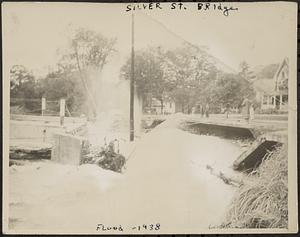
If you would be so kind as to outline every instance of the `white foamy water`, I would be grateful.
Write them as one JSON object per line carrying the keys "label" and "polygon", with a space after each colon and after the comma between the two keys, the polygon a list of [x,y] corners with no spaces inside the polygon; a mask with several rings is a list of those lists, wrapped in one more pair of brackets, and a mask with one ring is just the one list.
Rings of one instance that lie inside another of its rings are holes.
{"label": "white foamy water", "polygon": [[[129,138],[130,90],[130,81],[120,76],[121,67],[125,62],[123,58],[116,54],[105,66],[100,72],[96,71],[91,71],[89,75],[93,82],[93,86],[91,87],[91,91],[95,99],[97,106],[97,116],[96,121],[90,121],[88,124],[88,139],[92,145],[101,146],[104,144],[104,138],[106,137],[107,142],[117,138],[121,143],[128,142]],[[137,137],[141,136],[142,101],[138,97],[135,91],[134,102],[134,117],[135,121],[134,125],[135,129],[135,134]]]}
{"label": "white foamy water", "polygon": [[[35,233],[49,231],[54,233],[61,232],[74,232],[78,231],[92,233],[96,233],[96,226],[100,223],[107,225],[121,225],[130,233],[132,225],[160,223],[162,233],[182,231],[186,228],[185,232],[196,233],[211,226],[221,223],[235,191],[234,187],[227,185],[219,178],[211,174],[205,165],[210,165],[217,171],[221,171],[227,175],[236,176],[231,168],[232,162],[241,152],[241,148],[227,140],[216,137],[195,135],[170,126],[156,129],[146,135],[137,143],[134,151],[129,158],[125,174],[119,174],[104,170],[94,165],[83,165],[78,167],[55,164],[48,162],[39,162],[21,167],[10,166],[10,210],[11,226],[17,231],[31,231]],[[105,234],[117,233],[112,231]]]}

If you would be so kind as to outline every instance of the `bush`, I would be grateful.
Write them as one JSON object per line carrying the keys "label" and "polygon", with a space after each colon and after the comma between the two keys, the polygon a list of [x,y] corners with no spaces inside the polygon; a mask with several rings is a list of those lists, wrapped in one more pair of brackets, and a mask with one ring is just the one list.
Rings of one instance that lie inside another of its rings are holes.
{"label": "bush", "polygon": [[287,114],[287,111],[281,111],[277,109],[271,108],[267,109],[257,109],[256,108],[255,113],[260,114]]}
{"label": "bush", "polygon": [[116,153],[115,148],[115,142],[120,142],[116,139],[112,141],[100,148],[100,150],[96,147],[92,148],[91,146],[87,144],[87,145],[84,149],[83,155],[82,157],[81,164],[95,164],[101,167],[101,168],[111,170],[120,173],[123,171],[126,161],[125,157],[117,151]]}

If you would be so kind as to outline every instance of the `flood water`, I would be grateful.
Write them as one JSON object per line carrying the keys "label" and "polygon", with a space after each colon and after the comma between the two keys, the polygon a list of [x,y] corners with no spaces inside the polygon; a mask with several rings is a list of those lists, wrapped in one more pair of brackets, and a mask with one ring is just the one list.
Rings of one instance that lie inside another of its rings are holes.
{"label": "flood water", "polygon": [[[147,225],[159,223],[161,233],[166,233],[186,230],[185,233],[197,233],[201,230],[221,224],[235,192],[236,188],[226,184],[207,169],[207,164],[217,172],[222,171],[226,176],[238,178],[240,174],[233,171],[231,167],[233,162],[242,151],[240,146],[231,141],[212,136],[197,135],[189,133],[173,127],[167,127],[154,130],[137,141],[127,163],[127,168],[124,174],[119,174],[104,170],[94,165],[84,165],[77,167],[52,163],[51,161],[37,162],[23,166],[10,166],[10,227],[16,231],[40,232],[49,231],[53,233],[62,232],[75,232],[102,233],[96,231],[96,226],[101,223],[106,226],[122,226],[127,232],[138,233],[133,225]],[[120,232],[112,230],[104,233],[120,233]],[[148,233],[156,234],[148,229]]]}

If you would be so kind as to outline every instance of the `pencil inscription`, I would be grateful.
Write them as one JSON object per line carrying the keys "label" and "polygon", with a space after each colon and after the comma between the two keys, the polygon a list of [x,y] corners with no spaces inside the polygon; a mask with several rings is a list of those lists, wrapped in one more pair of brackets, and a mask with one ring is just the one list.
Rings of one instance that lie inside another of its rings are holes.
{"label": "pencil inscription", "polygon": [[238,9],[237,7],[227,6],[220,3],[216,4],[208,3],[198,3],[197,6],[199,11],[210,11],[208,10],[216,11],[220,11],[222,12],[224,16],[229,16],[229,13],[232,11],[237,11]]}
{"label": "pencil inscription", "polygon": [[[160,230],[161,226],[160,223],[155,223],[157,224],[145,224],[130,226],[129,229],[136,231],[144,231],[142,230],[156,231]],[[109,231],[116,231],[123,232],[125,228],[121,225],[113,225],[97,224],[96,231],[100,231],[104,232]]]}
{"label": "pencil inscription", "polygon": [[[174,10],[180,10],[178,11],[184,10],[188,10],[188,5],[181,2],[174,2],[172,3],[163,5],[160,3],[143,3],[127,4],[126,7],[126,12],[128,12],[140,10],[161,10],[165,8],[167,9]],[[226,5],[223,3],[202,3],[200,2],[195,4],[189,5],[190,6],[195,9],[201,12],[217,11],[222,13],[225,16],[229,16],[231,12],[240,10],[238,8],[230,5]]]}

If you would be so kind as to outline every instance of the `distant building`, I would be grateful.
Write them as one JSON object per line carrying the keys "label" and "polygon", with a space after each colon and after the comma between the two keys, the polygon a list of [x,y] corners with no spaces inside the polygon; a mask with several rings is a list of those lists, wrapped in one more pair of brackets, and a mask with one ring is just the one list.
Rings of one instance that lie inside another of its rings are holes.
{"label": "distant building", "polygon": [[288,111],[288,89],[289,67],[289,63],[286,57],[281,63],[278,68],[272,79],[258,79],[253,82],[254,88],[256,92],[256,98],[261,104],[261,109],[264,110],[269,109],[273,109],[281,111]]}
{"label": "distant building", "polygon": [[287,111],[288,109],[288,89],[289,69],[289,63],[287,57],[281,64],[278,69],[274,77],[275,83],[275,94],[276,100],[275,107],[280,110],[284,110]]}
{"label": "distant building", "polygon": [[157,114],[171,114],[175,113],[175,103],[171,100],[167,100],[163,102],[163,108],[160,101],[152,97],[151,104],[149,104],[145,107],[144,111],[146,111],[146,113]]}

